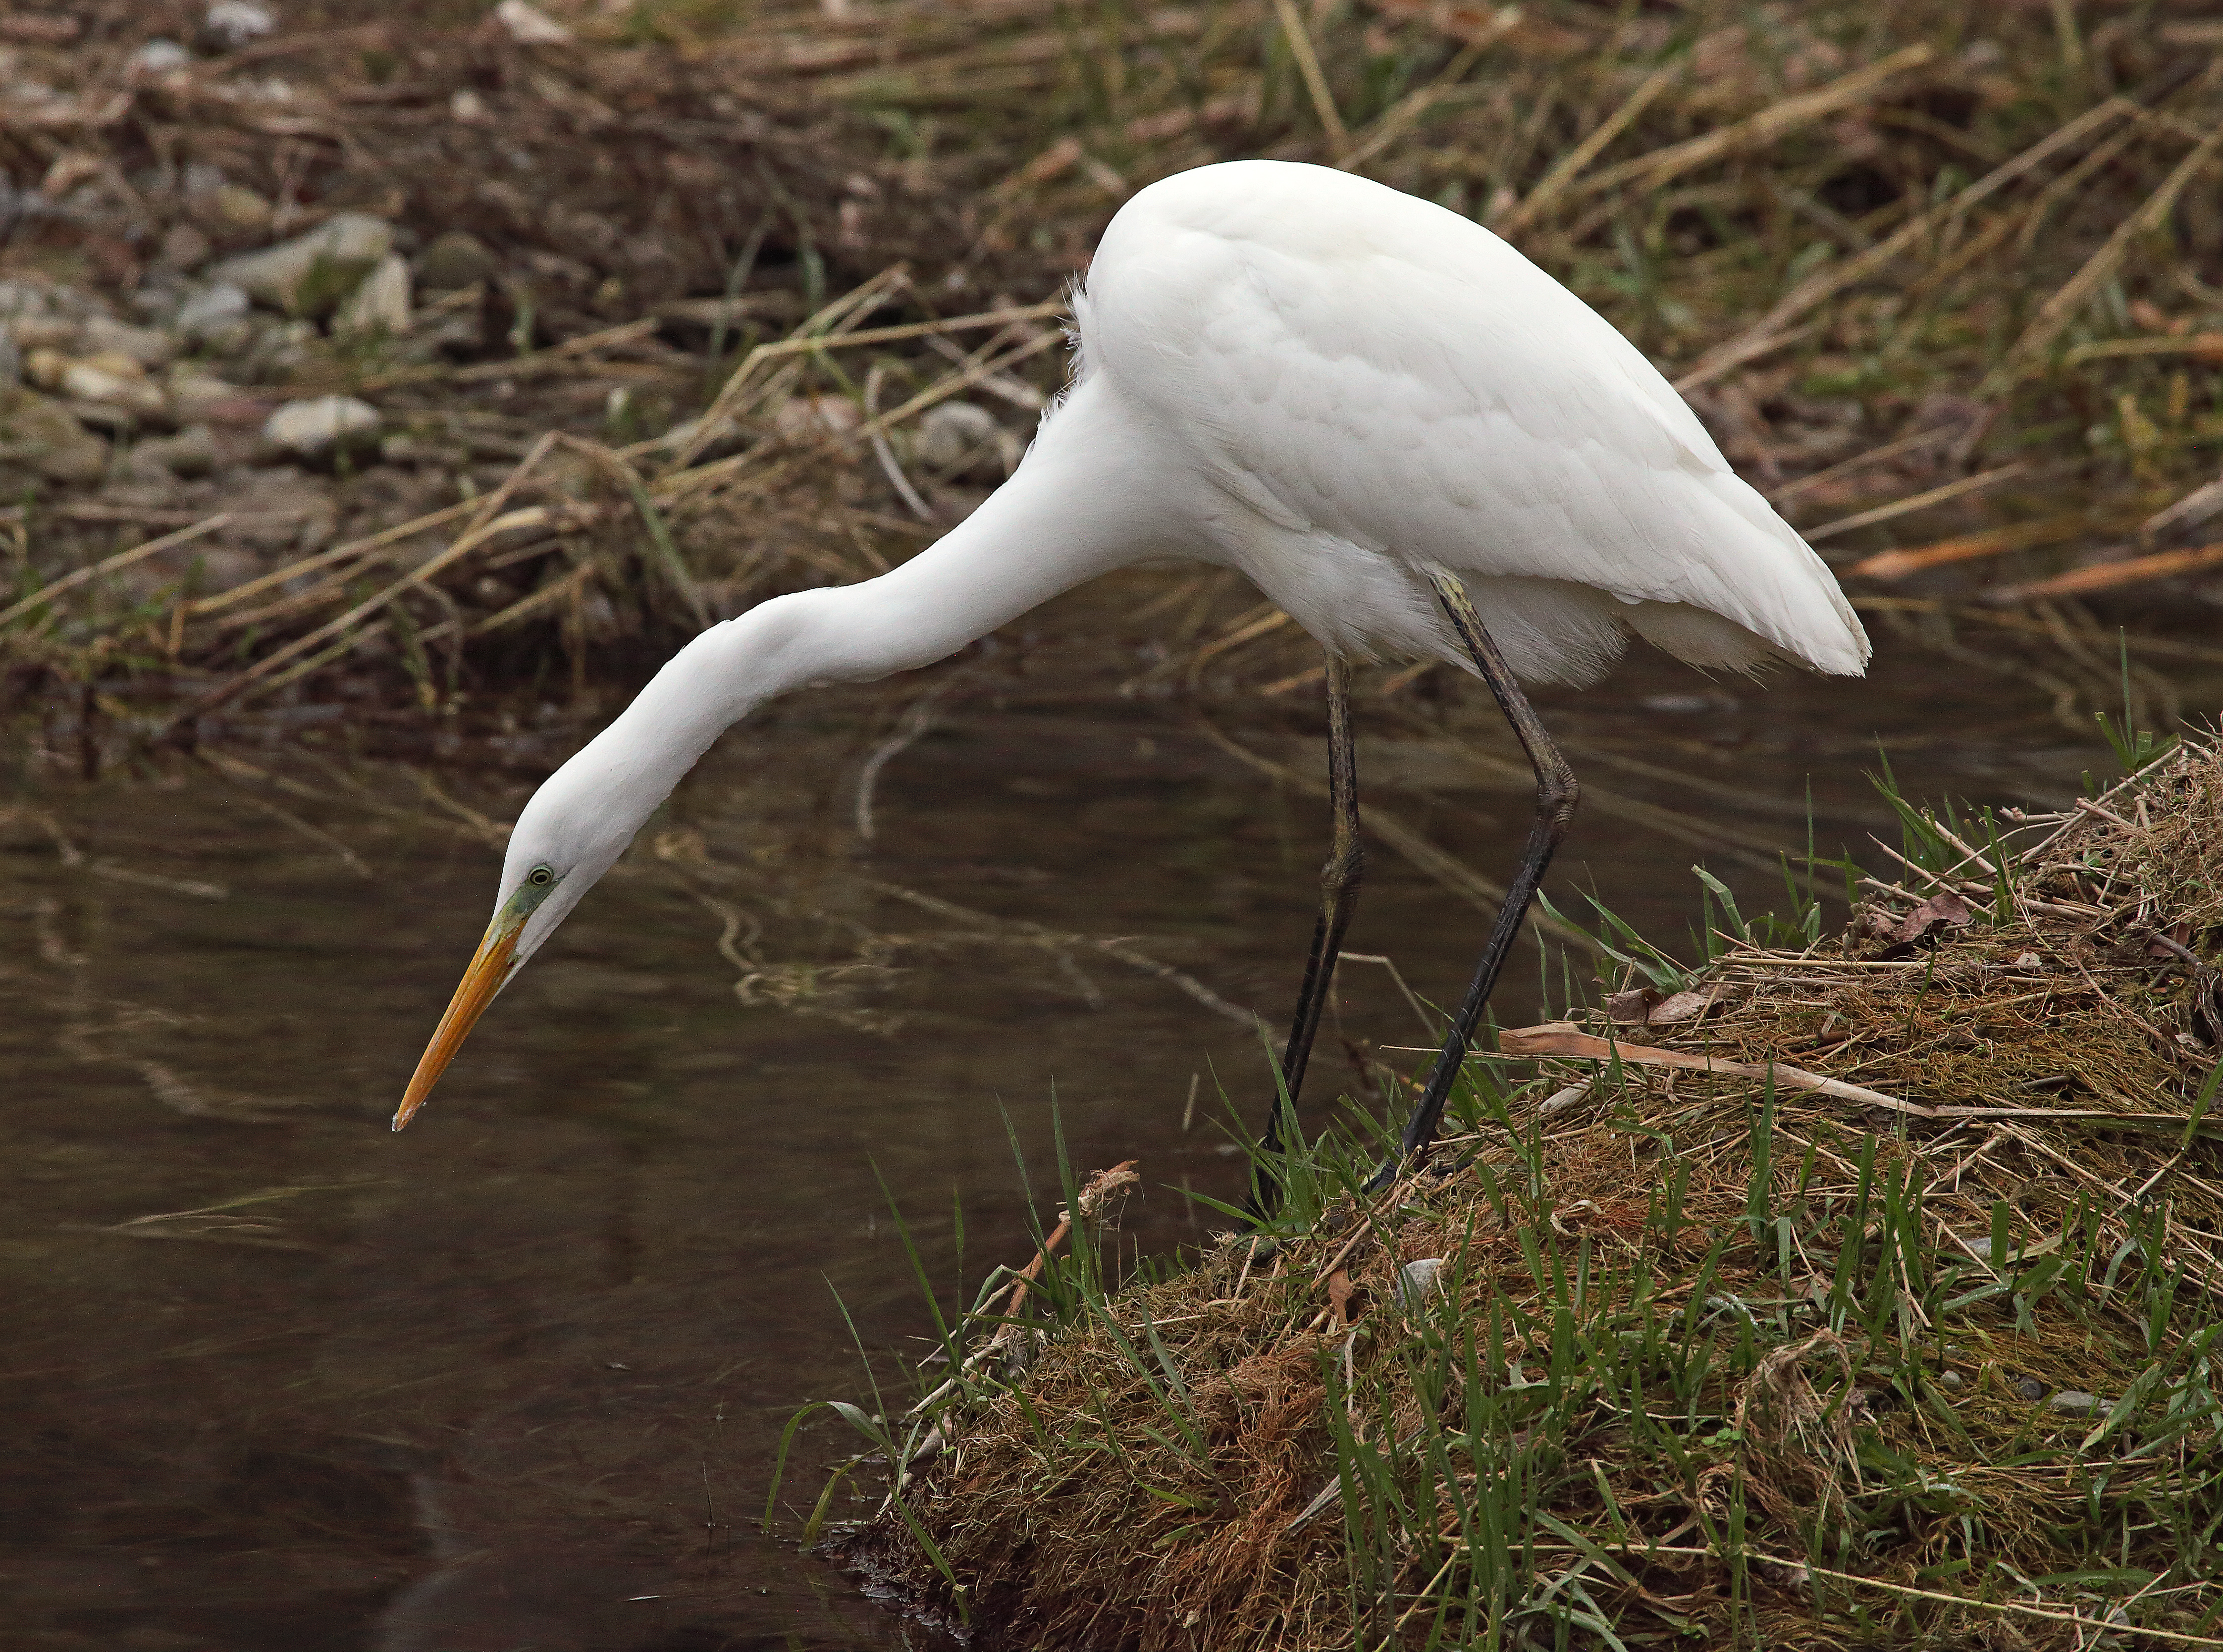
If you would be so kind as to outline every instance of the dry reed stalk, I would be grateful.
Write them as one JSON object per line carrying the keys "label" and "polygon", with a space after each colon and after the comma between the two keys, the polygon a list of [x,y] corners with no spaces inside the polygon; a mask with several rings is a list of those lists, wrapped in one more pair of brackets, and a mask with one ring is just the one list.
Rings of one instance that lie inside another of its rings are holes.
{"label": "dry reed stalk", "polygon": [[2030,360],[2048,348],[2119,267],[2134,240],[2158,230],[2166,222],[2180,194],[2223,146],[2223,122],[2218,122],[2134,212],[2125,217],[2106,241],[2065,283],[2050,296],[1999,366],[1985,380],[1978,393],[1999,394]]}
{"label": "dry reed stalk", "polygon": [[2223,541],[2190,549],[2157,552],[2090,565],[2044,579],[1990,587],[1983,593],[1985,600],[2002,606],[2067,596],[2074,596],[2198,572],[2223,564]]}
{"label": "dry reed stalk", "polygon": [[1892,519],[2029,475],[2034,468],[2027,462],[2016,462],[1976,475],[1964,478],[1853,515],[1800,531],[1809,543]]}
{"label": "dry reed stalk", "polygon": [[1893,581],[1930,568],[2071,540],[2131,525],[2138,518],[2136,511],[2108,512],[2075,512],[1943,539],[1922,546],[1878,553],[1845,568],[1847,575]]}
{"label": "dry reed stalk", "polygon": [[0,612],[0,627],[67,592],[122,570],[161,552],[187,543],[230,524],[233,518],[229,512],[220,512],[112,556],[95,564],[55,580]]}

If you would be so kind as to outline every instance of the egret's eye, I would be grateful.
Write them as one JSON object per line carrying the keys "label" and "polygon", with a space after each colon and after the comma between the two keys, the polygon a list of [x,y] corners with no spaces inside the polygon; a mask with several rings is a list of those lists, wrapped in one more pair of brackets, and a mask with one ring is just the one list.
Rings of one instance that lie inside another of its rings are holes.
{"label": "egret's eye", "polygon": [[544,864],[534,868],[529,872],[526,881],[528,884],[536,888],[547,886],[553,882],[554,876],[551,868]]}

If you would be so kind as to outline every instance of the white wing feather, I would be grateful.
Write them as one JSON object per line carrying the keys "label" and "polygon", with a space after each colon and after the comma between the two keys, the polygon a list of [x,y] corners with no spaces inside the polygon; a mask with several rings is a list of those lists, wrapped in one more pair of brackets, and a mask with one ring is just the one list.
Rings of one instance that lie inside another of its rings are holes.
{"label": "white wing feather", "polygon": [[[1542,600],[1542,587],[1528,590],[1528,619],[1611,634],[1623,619],[1680,653],[1672,638],[1705,633],[1648,606],[1682,604],[1721,617],[1821,671],[1858,673],[1868,656],[1867,638],[1825,564],[1729,466],[1692,411],[1639,351],[1586,305],[1496,236],[1454,213],[1366,180],[1324,168],[1256,160],[1200,169],[1155,184],[1129,202],[1105,235],[1081,304],[1088,370],[1105,373],[1229,493],[1293,543],[1321,536],[1414,569],[1437,563],[1513,593],[1540,581],[1571,582],[1625,605]],[[1568,648],[1596,651],[1596,638],[1569,635]]]}

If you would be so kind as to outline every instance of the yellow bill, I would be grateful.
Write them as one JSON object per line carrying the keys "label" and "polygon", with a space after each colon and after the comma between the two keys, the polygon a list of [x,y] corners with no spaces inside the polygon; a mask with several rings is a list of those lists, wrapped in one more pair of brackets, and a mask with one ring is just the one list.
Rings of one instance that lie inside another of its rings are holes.
{"label": "yellow bill", "polygon": [[475,1025],[506,980],[523,922],[506,911],[489,927],[418,1065],[391,1125],[396,1132],[405,1128],[421,1106]]}

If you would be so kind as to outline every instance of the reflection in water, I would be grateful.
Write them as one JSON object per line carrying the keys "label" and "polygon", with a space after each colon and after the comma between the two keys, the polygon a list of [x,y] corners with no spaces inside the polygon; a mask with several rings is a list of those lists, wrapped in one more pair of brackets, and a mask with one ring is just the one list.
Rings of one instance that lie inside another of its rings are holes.
{"label": "reflection in water", "polygon": [[[878,1178],[898,1197],[944,1291],[1023,1248],[1023,1205],[996,1109],[1005,1109],[1038,1174],[1049,1160],[1051,1096],[1082,1167],[1139,1156],[1150,1191],[1129,1220],[1133,1241],[1159,1249],[1200,1237],[1208,1220],[1174,1190],[1235,1195],[1238,1176],[1213,1121],[1215,1081],[1254,1105],[1263,1077],[1247,1008],[1282,1014],[1308,931],[1325,810],[1200,730],[1175,702],[1039,696],[1018,675],[961,688],[904,730],[920,684],[797,700],[728,739],[487,1020],[417,1128],[396,1138],[384,1121],[483,919],[496,859],[473,813],[506,816],[564,742],[429,800],[398,769],[307,752],[215,759],[89,788],[21,780],[0,822],[0,1057],[9,1077],[0,1128],[9,1441],[0,1468],[0,1587],[16,1645],[65,1652],[414,1652],[889,1646],[910,1632],[756,1527],[778,1429],[802,1399],[851,1391],[856,1372],[839,1298],[874,1350],[914,1348],[924,1322]],[[1766,902],[1767,848],[1802,832],[1809,782],[1827,846],[1885,824],[1859,772],[1880,730],[1914,789],[2056,801],[2095,755],[2065,744],[2039,704],[2003,704],[1981,744],[1940,738],[1924,660],[1885,658],[1872,685],[1784,681],[1765,696],[1645,663],[1546,712],[1598,788],[1555,882],[1563,909],[1584,884],[1653,933],[1682,933],[1698,855]],[[1455,993],[1483,924],[1449,864],[1500,873],[1525,820],[1527,782],[1491,723],[1391,707],[1367,710],[1362,776],[1407,845],[1376,848],[1351,950],[1387,955],[1423,994]],[[1350,970],[1314,1068],[1321,1088],[1359,1085],[1372,1042],[1410,1043],[1412,1014],[1386,970]],[[1275,706],[1222,732],[1296,776],[1318,766],[1302,718]],[[857,772],[880,752],[869,856],[854,829]],[[1533,984],[1513,983],[1502,1013],[1533,1008]]]}

